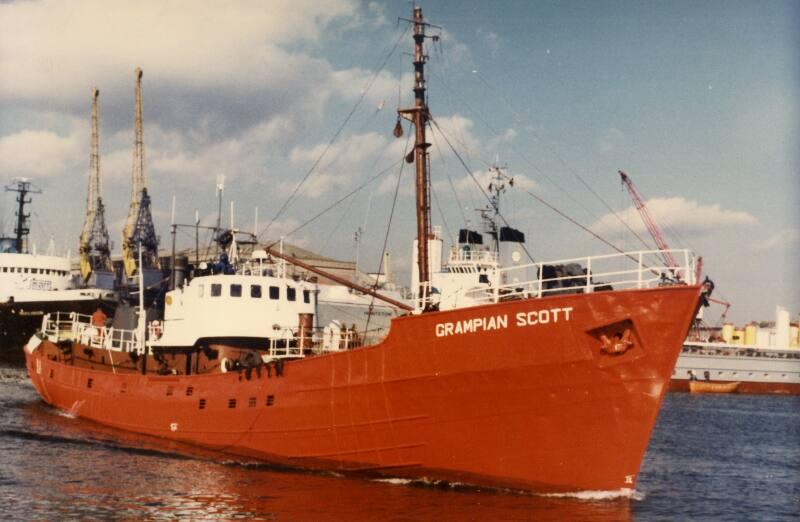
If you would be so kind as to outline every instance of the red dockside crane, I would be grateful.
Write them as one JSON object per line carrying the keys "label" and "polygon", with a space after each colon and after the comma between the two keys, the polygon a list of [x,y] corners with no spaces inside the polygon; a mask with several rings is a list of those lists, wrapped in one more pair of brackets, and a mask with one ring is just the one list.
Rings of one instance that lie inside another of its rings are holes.
{"label": "red dockside crane", "polygon": [[622,181],[625,185],[638,211],[650,234],[656,243],[658,249],[662,251],[662,255],[668,267],[677,267],[679,266],[669,251],[669,247],[664,240],[659,228],[646,209],[644,202],[640,194],[627,174],[620,170],[619,173]]}
{"label": "red dockside crane", "polygon": [[[658,226],[650,215],[645,207],[643,199],[630,178],[626,173],[620,170],[619,173],[622,181],[625,185],[638,211],[650,234],[656,243],[658,248],[661,252],[668,267],[676,267],[679,265],[671,254]],[[706,289],[705,300],[724,306],[724,310],[721,315],[720,322],[724,321],[731,306],[729,302],[711,298],[710,295],[713,290],[714,286],[712,282],[706,278],[709,285]],[[702,271],[702,256],[698,260],[695,280],[699,282]]]}

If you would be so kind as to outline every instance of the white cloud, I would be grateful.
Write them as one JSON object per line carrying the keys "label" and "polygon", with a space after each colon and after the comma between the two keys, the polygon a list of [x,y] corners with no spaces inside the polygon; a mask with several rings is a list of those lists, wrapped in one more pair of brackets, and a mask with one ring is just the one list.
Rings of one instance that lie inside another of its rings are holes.
{"label": "white cloud", "polygon": [[[719,204],[703,205],[695,201],[679,197],[651,198],[644,203],[648,212],[662,230],[668,227],[680,232],[693,232],[702,233],[725,227],[757,225],[757,219],[749,213],[742,211],[724,210]],[[630,207],[616,214],[624,221],[637,233],[646,234],[647,230],[638,212],[635,207]],[[614,215],[609,213],[605,215],[592,225],[591,229],[600,234],[606,234],[620,231],[622,226]]]}
{"label": "white cloud", "polygon": [[489,152],[498,150],[502,145],[508,144],[512,142],[517,138],[518,134],[516,130],[512,128],[508,128],[500,135],[493,138],[487,142],[486,148]]}
{"label": "white cloud", "polygon": [[44,130],[25,130],[20,132],[0,137],[0,170],[6,177],[14,177],[18,176],[34,178],[56,176],[62,174],[69,168],[75,168],[84,163],[87,170],[89,153],[86,143],[88,139],[83,141],[76,131],[66,136],[61,136],[53,132]]}
{"label": "white cloud", "polygon": [[[113,6],[97,0],[67,3],[47,1],[0,4],[0,98],[7,107],[33,105],[88,120],[91,87],[96,85],[101,91],[101,126],[116,131],[132,127],[134,69],[141,65],[143,73],[145,123],[205,135],[208,142],[274,122],[277,117],[292,122],[288,133],[270,138],[296,141],[297,131],[318,126],[328,113],[331,99],[353,102],[372,79],[374,71],[358,68],[336,70],[327,60],[317,57],[325,29],[345,30],[357,22],[372,27],[381,18],[379,5],[363,7],[353,0],[275,0],[268,2],[228,2],[223,10],[212,3],[178,0],[170,2],[115,2]],[[366,103],[375,105],[394,96],[397,81],[385,70],[372,80]]]}
{"label": "white cloud", "polygon": [[458,114],[450,116],[436,117],[436,125],[432,125],[431,132],[432,151],[438,149],[441,154],[447,157],[452,154],[450,146],[448,142],[460,153],[465,152],[469,154],[481,156],[482,154],[481,142],[473,133],[474,122],[470,119]]}
{"label": "white cloud", "polygon": [[[365,87],[371,86],[357,116],[372,113],[396,96],[397,82],[391,73],[360,68],[338,69],[320,56],[325,39],[335,33],[363,26],[373,30],[387,24],[383,7],[375,2],[364,5],[354,0],[274,0],[267,3],[229,2],[223,10],[212,4],[180,0],[164,3],[117,2],[112,6],[97,0],[68,3],[46,1],[0,4],[0,100],[5,108],[32,107],[20,121],[28,130],[0,138],[0,166],[6,174],[40,177],[88,168],[89,117],[92,85],[100,87],[101,163],[105,191],[115,189],[127,193],[132,161],[134,67],[144,68],[145,168],[150,186],[177,178],[192,179],[191,188],[224,173],[229,179],[268,180],[282,189],[295,183],[280,181],[298,173],[286,171],[287,163],[296,165],[301,174],[311,163],[299,161],[304,150],[309,157],[320,150],[314,147],[297,148],[329,118],[332,102],[354,103]],[[320,166],[320,177],[309,181],[307,196],[318,196],[328,189],[348,183],[382,149],[389,151],[386,138],[371,133],[337,143]]]}
{"label": "white cloud", "polygon": [[795,245],[800,244],[800,229],[793,228],[780,230],[755,246],[759,250],[774,250],[786,248]]}
{"label": "white cloud", "polygon": [[[304,197],[315,199],[335,188],[346,186],[356,177],[363,177],[364,172],[372,174],[379,159],[389,144],[388,140],[385,136],[373,132],[365,134],[351,135],[331,145],[321,144],[310,147],[294,147],[289,156],[290,163],[307,171],[321,157],[320,161],[301,189],[300,194]],[[294,190],[300,179],[295,179],[279,184],[278,190],[281,195],[289,196]]]}
{"label": "white cloud", "polygon": [[[472,57],[468,46],[461,42],[451,33],[443,28],[440,33],[440,41],[436,44],[442,51],[441,55],[446,65],[455,65],[464,62],[473,62]],[[435,59],[439,53],[430,52]]]}
{"label": "white cloud", "polygon": [[39,2],[20,2],[0,5],[0,46],[3,50],[0,68],[3,79],[0,96],[34,100],[67,98],[87,91],[93,82],[108,84],[131,80],[135,66],[140,65],[148,72],[167,81],[211,85],[257,82],[264,74],[264,67],[285,71],[297,64],[282,61],[286,56],[278,46],[300,42],[316,42],[326,25],[353,12],[355,3],[345,0],[272,0],[268,3],[250,2],[227,2],[224,9],[213,3],[188,1],[152,2],[118,1],[112,5],[99,0],[66,3],[46,0]]}

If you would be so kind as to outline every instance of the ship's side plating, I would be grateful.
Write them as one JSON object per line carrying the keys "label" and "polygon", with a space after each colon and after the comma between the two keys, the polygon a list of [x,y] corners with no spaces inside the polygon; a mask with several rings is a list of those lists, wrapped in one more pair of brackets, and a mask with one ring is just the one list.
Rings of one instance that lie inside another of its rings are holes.
{"label": "ship's side plating", "polygon": [[[46,402],[85,418],[124,429],[190,442],[232,454],[259,458],[287,465],[397,476],[412,476],[540,491],[613,490],[633,487],[676,358],[696,308],[698,289],[695,285],[664,288],[557,296],[394,319],[389,335],[382,344],[287,362],[280,377],[265,371],[247,376],[234,372],[184,376],[157,376],[83,369],[48,359],[42,349],[25,350],[33,383]],[[628,330],[630,342],[617,352],[606,342]],[[686,311],[676,319],[675,309]]]}

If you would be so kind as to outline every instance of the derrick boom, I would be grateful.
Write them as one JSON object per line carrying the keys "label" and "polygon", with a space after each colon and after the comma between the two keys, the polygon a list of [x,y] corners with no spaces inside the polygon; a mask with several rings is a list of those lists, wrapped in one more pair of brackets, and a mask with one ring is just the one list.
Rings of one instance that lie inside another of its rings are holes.
{"label": "derrick boom", "polygon": [[[158,238],[155,232],[150,205],[150,198],[147,192],[144,165],[143,126],[142,82],[143,71],[138,67],[135,72],[136,76],[134,138],[131,199],[128,215],[122,237],[122,253],[125,275],[129,278],[136,274],[139,268],[147,268],[160,269],[158,257]],[[142,267],[138,263],[138,252],[141,244],[142,254]]]}
{"label": "derrick boom", "polygon": [[93,96],[92,115],[92,127],[86,216],[79,243],[79,253],[81,274],[84,280],[88,280],[92,273],[98,270],[112,272],[112,267],[110,256],[110,241],[105,222],[104,209],[101,192],[101,184],[99,150],[99,112],[98,108],[99,90],[94,88],[92,92]]}
{"label": "derrick boom", "polygon": [[668,267],[675,267],[679,266],[674,258],[669,251],[669,247],[664,240],[659,228],[645,207],[643,199],[631,180],[627,174],[620,170],[619,173],[622,181],[625,185],[646,227],[656,243],[658,249],[662,251],[662,255]]}

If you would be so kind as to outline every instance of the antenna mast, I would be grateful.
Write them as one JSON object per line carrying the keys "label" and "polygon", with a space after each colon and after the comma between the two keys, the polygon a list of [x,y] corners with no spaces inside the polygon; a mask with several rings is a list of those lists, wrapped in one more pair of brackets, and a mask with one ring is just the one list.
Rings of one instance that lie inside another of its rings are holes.
{"label": "antenna mast", "polygon": [[[415,43],[414,60],[415,79],[414,83],[415,103],[414,108],[398,109],[398,115],[414,124],[415,130],[415,140],[413,160],[416,167],[416,204],[417,226],[417,258],[419,277],[419,285],[418,296],[421,303],[426,303],[430,290],[430,279],[428,241],[431,236],[430,215],[430,183],[428,171],[429,159],[427,150],[430,146],[426,138],[426,129],[431,116],[426,101],[426,85],[424,72],[427,56],[424,52],[425,28],[431,25],[424,22],[421,7],[415,6],[413,10],[413,19],[405,21],[413,23],[413,38]],[[434,41],[438,40],[439,36],[431,36]],[[429,308],[428,303],[423,308]]]}
{"label": "antenna mast", "polygon": [[158,238],[155,232],[150,205],[150,198],[147,191],[144,166],[143,125],[142,83],[143,71],[137,67],[136,72],[134,142],[131,202],[128,216],[123,233],[123,261],[127,277],[132,277],[140,267],[137,262],[137,250],[141,244],[142,253],[141,257],[144,268],[158,269],[160,266],[158,256]]}
{"label": "antenna mast", "polygon": [[92,115],[92,129],[89,171],[89,182],[87,198],[87,210],[84,226],[80,237],[79,252],[81,274],[85,282],[88,280],[94,270],[112,271],[110,256],[110,244],[109,235],[105,224],[104,205],[102,200],[99,149],[99,111],[98,106],[99,90],[95,87],[92,91],[93,96]]}
{"label": "antenna mast", "polygon": [[493,242],[492,247],[495,252],[499,252],[499,244],[500,240],[497,220],[500,215],[500,202],[501,196],[506,190],[506,185],[514,187],[514,179],[505,173],[506,167],[494,164],[489,168],[490,180],[488,187],[489,200],[489,204],[482,209],[477,209],[483,221],[485,231],[491,236]]}
{"label": "antenna mast", "polygon": [[5,191],[10,192],[16,192],[20,195],[15,199],[18,204],[18,209],[16,213],[17,221],[15,228],[15,250],[19,253],[27,253],[27,238],[30,232],[30,228],[28,224],[28,219],[31,215],[25,213],[25,205],[31,202],[31,199],[26,199],[27,194],[37,194],[41,193],[41,189],[36,188],[28,179],[22,178],[16,178],[12,185],[5,186]]}

